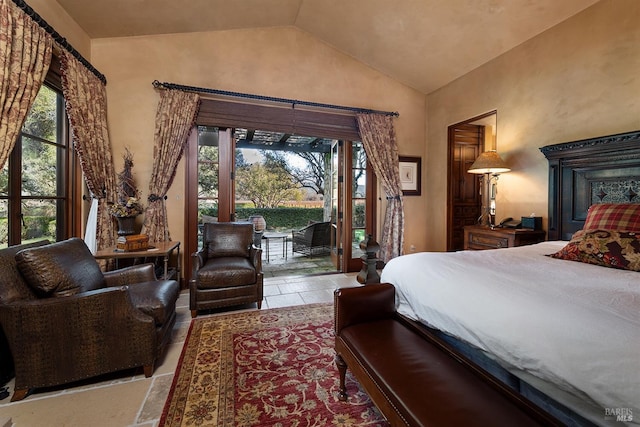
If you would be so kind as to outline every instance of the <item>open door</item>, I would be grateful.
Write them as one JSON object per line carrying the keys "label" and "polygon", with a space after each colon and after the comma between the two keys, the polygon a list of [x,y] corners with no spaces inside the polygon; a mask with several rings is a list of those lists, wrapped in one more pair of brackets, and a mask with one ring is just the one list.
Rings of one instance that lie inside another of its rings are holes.
{"label": "open door", "polygon": [[[330,253],[335,271],[348,272],[360,271],[362,265],[360,243],[369,234],[375,234],[375,179],[362,144],[358,141],[346,141],[333,139],[330,148],[330,160],[325,165],[325,198],[329,198],[329,204],[325,206],[325,216],[330,207],[331,236]],[[236,162],[236,148],[242,148],[248,142],[235,140],[234,129],[210,126],[198,126],[198,132],[193,132],[187,148],[187,203],[185,227],[185,251],[190,254],[198,250],[201,240],[201,223],[208,221],[224,222],[237,220],[235,213],[237,183],[234,178]],[[191,275],[191,259],[185,259],[186,276]],[[291,135],[279,135],[280,140]],[[190,236],[198,236],[197,240]]]}
{"label": "open door", "polygon": [[358,141],[337,141],[332,148],[331,193],[331,199],[332,212],[331,219],[335,234],[332,241],[332,258],[338,270],[345,272],[352,272],[359,271],[362,267],[362,257],[364,253],[359,246],[360,242],[365,239],[368,234],[374,234],[375,224],[375,202],[376,198],[375,183],[375,177],[367,159],[363,144]]}
{"label": "open door", "polygon": [[447,251],[463,250],[464,246],[464,226],[476,224],[481,211],[480,183],[477,176],[466,172],[480,153],[495,146],[497,119],[496,110],[488,113],[450,126],[448,130],[448,154],[449,158],[448,171],[447,234]]}
{"label": "open door", "polygon": [[328,193],[331,198],[331,214],[330,219],[332,228],[331,243],[331,258],[336,270],[342,271],[342,228],[344,216],[342,198],[343,197],[342,184],[344,180],[343,171],[343,142],[335,140],[331,149],[330,191]]}

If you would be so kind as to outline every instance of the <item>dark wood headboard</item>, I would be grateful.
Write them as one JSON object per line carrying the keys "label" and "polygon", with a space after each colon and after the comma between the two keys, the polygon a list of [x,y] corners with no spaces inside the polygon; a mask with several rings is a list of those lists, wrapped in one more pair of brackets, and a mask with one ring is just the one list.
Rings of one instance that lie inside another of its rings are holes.
{"label": "dark wood headboard", "polygon": [[583,226],[589,206],[596,203],[640,203],[640,131],[631,132],[545,146],[540,149],[549,162],[549,193],[548,240],[569,240],[572,234]]}

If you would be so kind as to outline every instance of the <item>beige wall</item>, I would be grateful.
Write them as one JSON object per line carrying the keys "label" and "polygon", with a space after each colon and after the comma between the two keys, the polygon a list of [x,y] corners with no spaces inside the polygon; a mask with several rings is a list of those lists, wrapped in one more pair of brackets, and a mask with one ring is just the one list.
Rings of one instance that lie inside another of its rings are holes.
{"label": "beige wall", "polygon": [[83,56],[90,61],[91,47],[91,42],[89,37],[85,31],[78,25],[56,1],[48,0],[28,0],[28,4],[51,26],[63,37]]}
{"label": "beige wall", "polygon": [[[497,217],[527,215],[534,212],[547,218],[547,162],[537,148],[549,144],[640,129],[640,30],[635,19],[640,13],[640,2],[633,0],[604,0],[574,17],[429,95],[426,108],[424,96],[294,28],[261,29],[114,39],[91,40],[54,1],[30,0],[30,4],[108,78],[109,125],[117,171],[122,168],[119,160],[125,146],[129,146],[135,155],[134,171],[139,186],[146,193],[151,165],[155,110],[158,98],[150,83],[155,79],[183,84],[359,107],[399,111],[400,117],[396,121],[400,155],[423,156],[423,197],[406,197],[406,252],[412,244],[419,250],[444,250],[446,245],[446,192],[447,126],[495,109],[498,113],[497,148],[514,171],[499,178]],[[184,167],[182,163],[168,200],[169,218],[173,239],[183,240]]]}
{"label": "beige wall", "polygon": [[[399,112],[401,116],[395,120],[400,154],[414,156],[424,156],[426,96],[389,78],[297,29],[285,27],[281,28],[244,30],[92,40],[92,64],[107,76],[108,118],[110,136],[116,161],[116,171],[122,170],[121,155],[127,145],[134,154],[134,176],[139,187],[146,195],[151,172],[155,111],[159,97],[152,85],[152,80],[286,98]],[[183,240],[183,229],[185,181],[183,159],[167,199],[171,235],[174,240]],[[420,207],[426,202],[415,196],[408,203],[407,228],[417,238],[413,244],[423,249],[426,233],[426,214]]]}
{"label": "beige wall", "polygon": [[546,145],[640,129],[640,27],[636,19],[640,14],[640,2],[636,0],[603,0],[590,8],[429,95],[427,99],[427,177],[426,181],[427,203],[427,250],[446,250],[446,174],[442,166],[447,162],[447,127],[491,110],[497,109],[497,149],[513,170],[500,176],[497,206],[497,217],[511,216],[515,218],[532,213],[544,217],[545,229],[547,216],[547,161],[538,149]]}

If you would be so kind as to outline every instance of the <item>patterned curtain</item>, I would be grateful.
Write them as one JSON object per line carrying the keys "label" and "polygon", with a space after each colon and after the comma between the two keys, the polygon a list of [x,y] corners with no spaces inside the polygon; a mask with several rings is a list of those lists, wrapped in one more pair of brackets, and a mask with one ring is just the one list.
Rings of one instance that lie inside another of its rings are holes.
{"label": "patterned curtain", "polygon": [[12,2],[8,0],[0,0],[0,153],[0,169],[4,166],[7,159],[14,146],[19,133],[30,108],[35,99],[44,80],[51,62],[52,48],[52,39],[50,35]]}
{"label": "patterned curtain", "polygon": [[360,136],[369,160],[377,177],[380,179],[388,201],[380,242],[380,252],[379,256],[385,263],[402,254],[404,223],[404,213],[399,171],[399,162],[396,138],[391,116],[380,114],[372,114],[358,113],[357,118]]}
{"label": "patterned curtain", "polygon": [[168,225],[165,201],[165,196],[172,183],[175,176],[177,166],[183,154],[190,133],[193,128],[200,104],[200,99],[198,94],[176,90],[165,89],[160,92],[161,97],[156,114],[156,128],[154,138],[153,167],[149,187],[148,205],[146,209],[142,233],[148,235],[150,242],[171,241]]}
{"label": "patterned curtain", "polygon": [[116,200],[116,193],[115,174],[110,143],[107,128],[107,113],[106,90],[104,83],[68,52],[62,48],[61,57],[61,67],[63,92],[66,104],[66,109],[70,122],[74,147],[79,157],[86,184],[93,198],[98,200],[98,207],[95,242],[98,250],[115,245],[115,229],[114,222],[108,211],[107,201]]}

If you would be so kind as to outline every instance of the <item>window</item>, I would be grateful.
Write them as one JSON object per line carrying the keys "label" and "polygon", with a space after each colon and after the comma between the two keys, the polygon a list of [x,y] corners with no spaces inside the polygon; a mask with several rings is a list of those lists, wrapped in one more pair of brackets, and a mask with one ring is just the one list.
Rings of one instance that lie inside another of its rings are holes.
{"label": "window", "polygon": [[0,174],[0,247],[33,241],[45,238],[54,241],[62,240],[71,234],[71,188],[72,155],[67,134],[67,121],[64,109],[64,101],[60,87],[56,83],[56,75],[50,72],[41,88],[22,129],[15,146]]}

